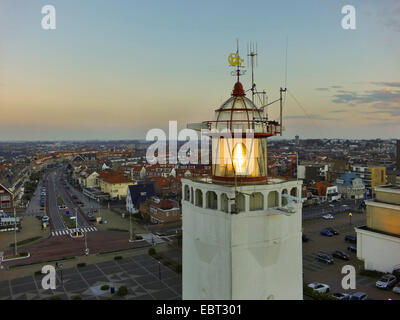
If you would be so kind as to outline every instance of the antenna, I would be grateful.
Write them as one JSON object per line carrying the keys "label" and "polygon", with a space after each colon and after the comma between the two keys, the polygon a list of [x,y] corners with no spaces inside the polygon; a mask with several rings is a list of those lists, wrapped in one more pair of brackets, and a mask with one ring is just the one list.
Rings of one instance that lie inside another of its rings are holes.
{"label": "antenna", "polygon": [[247,55],[250,60],[250,64],[252,76],[252,83],[251,87],[252,95],[252,101],[254,104],[254,97],[256,93],[255,88],[256,90],[256,85],[254,81],[254,69],[258,64],[258,57],[257,59],[258,53],[257,48],[257,44],[251,43],[248,45],[249,50]]}

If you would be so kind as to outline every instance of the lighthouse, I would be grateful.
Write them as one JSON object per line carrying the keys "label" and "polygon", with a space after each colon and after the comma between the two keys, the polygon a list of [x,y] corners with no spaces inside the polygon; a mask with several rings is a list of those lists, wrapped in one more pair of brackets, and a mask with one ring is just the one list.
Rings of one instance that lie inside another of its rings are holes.
{"label": "lighthouse", "polygon": [[303,300],[302,259],[302,226],[301,181],[286,177],[270,177],[268,173],[267,138],[282,134],[282,121],[269,121],[265,105],[260,107],[247,97],[240,79],[242,61],[238,51],[229,57],[228,62],[237,69],[233,72],[236,78],[231,95],[215,112],[213,120],[202,123],[202,127],[208,129],[207,134],[211,138],[212,149],[211,156],[212,178],[182,178],[183,250],[183,300]]}

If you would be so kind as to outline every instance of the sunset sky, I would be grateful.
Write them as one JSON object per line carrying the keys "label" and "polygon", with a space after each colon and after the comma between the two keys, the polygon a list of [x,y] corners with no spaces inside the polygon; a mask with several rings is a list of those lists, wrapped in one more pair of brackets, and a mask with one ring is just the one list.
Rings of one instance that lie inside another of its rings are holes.
{"label": "sunset sky", "polygon": [[[341,1],[331,0],[231,1],[153,0],[146,1],[110,0],[0,0],[0,140],[143,139],[150,128],[168,128],[168,120],[177,120],[181,128],[188,123],[214,119],[213,111],[230,96],[234,81],[226,57],[236,49],[236,38],[240,39],[241,53],[245,56],[247,42],[257,42],[259,54],[256,82],[259,90],[267,89],[270,101],[278,98],[280,86],[285,86],[285,50],[288,37],[288,69],[287,86],[289,90],[285,105],[285,138],[293,138],[297,133],[303,138],[385,138],[400,137],[400,2],[396,0],[351,0]],[[344,30],[341,26],[341,8],[349,3],[357,9],[357,30]],[[55,5],[57,29],[45,31],[41,27],[42,5]],[[241,79],[246,89],[250,87],[250,71]],[[277,114],[271,110],[271,117]]]}

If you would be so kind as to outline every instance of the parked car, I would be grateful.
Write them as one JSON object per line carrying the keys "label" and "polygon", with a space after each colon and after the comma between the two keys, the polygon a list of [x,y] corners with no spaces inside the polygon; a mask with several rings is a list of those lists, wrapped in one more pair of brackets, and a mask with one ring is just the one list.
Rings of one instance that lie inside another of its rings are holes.
{"label": "parked car", "polygon": [[362,292],[357,292],[352,295],[351,294],[350,300],[366,300],[368,299],[368,295],[366,293]]}
{"label": "parked car", "polygon": [[391,288],[395,286],[398,280],[397,279],[394,275],[391,274],[387,274],[383,276],[382,275],[381,279],[376,282],[376,287],[382,289],[387,289]]}
{"label": "parked car", "polygon": [[45,223],[49,222],[50,218],[47,216],[43,216],[42,218],[42,222]]}
{"label": "parked car", "polygon": [[332,296],[333,297],[339,300],[348,300],[350,299],[350,295],[346,293],[333,293]]}
{"label": "parked car", "polygon": [[308,242],[309,240],[309,239],[304,233],[302,236],[302,242]]}
{"label": "parked car", "polygon": [[329,227],[328,228],[324,228],[329,231],[335,235],[339,235],[339,233],[336,229]]}
{"label": "parked car", "polygon": [[400,294],[400,283],[398,284],[394,287],[392,291],[395,293]]}
{"label": "parked car", "polygon": [[313,289],[313,290],[318,292],[321,293],[328,293],[330,290],[330,286],[326,284],[320,283],[312,283],[308,284],[308,287]]}
{"label": "parked car", "polygon": [[349,259],[349,255],[348,255],[342,251],[340,250],[335,250],[332,254],[333,257],[348,261]]}
{"label": "parked car", "polygon": [[345,237],[345,241],[351,243],[357,243],[357,236],[355,235],[346,235]]}
{"label": "parked car", "polygon": [[348,246],[347,250],[354,253],[357,253],[357,247],[353,246]]}
{"label": "parked car", "polygon": [[334,262],[333,258],[328,255],[329,254],[323,253],[317,253],[316,259],[319,261],[329,264],[333,264]]}
{"label": "parked car", "polygon": [[324,217],[322,218],[326,220],[330,220],[334,219],[334,216],[332,214],[328,214],[321,216]]}
{"label": "parked car", "polygon": [[320,232],[321,235],[329,237],[332,237],[334,234],[325,228],[326,229],[322,229]]}

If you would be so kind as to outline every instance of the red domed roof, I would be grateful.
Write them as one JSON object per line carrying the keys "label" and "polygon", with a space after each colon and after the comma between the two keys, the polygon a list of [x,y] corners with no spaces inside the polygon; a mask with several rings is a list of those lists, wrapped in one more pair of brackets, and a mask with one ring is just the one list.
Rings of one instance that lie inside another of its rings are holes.
{"label": "red domed roof", "polygon": [[239,81],[235,83],[234,88],[232,94],[234,96],[245,96],[245,92],[244,91],[243,86]]}

